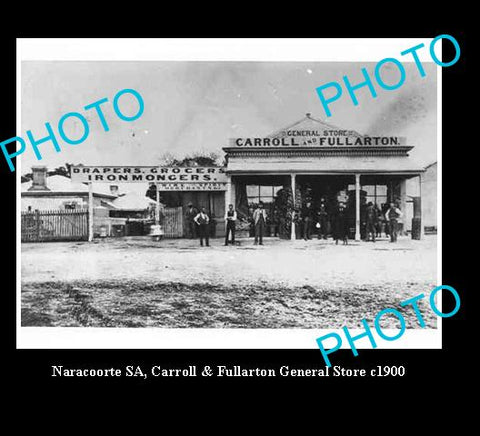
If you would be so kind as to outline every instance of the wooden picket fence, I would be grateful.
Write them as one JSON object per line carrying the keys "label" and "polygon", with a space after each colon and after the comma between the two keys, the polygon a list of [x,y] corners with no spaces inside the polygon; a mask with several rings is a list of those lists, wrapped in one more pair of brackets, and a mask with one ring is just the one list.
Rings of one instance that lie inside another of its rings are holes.
{"label": "wooden picket fence", "polygon": [[21,212],[21,242],[63,241],[88,240],[88,210],[84,209],[78,210],[57,210],[27,211]]}
{"label": "wooden picket fence", "polygon": [[162,211],[164,216],[163,220],[164,238],[179,238],[183,236],[183,211],[182,207],[172,207],[170,208],[166,208]]}

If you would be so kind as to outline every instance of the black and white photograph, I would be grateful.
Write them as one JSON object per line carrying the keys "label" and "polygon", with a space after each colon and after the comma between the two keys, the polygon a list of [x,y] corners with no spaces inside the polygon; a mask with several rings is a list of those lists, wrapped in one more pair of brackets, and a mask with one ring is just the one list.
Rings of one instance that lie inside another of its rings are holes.
{"label": "black and white photograph", "polygon": [[111,432],[118,420],[124,432],[131,421],[137,433],[154,422],[167,429],[169,418],[200,415],[210,431],[232,432],[223,423],[231,415],[247,423],[295,423],[295,433],[341,414],[343,421],[382,431],[382,417],[395,422],[413,414],[425,417],[430,433],[448,420],[460,430],[472,407],[459,392],[475,380],[474,342],[476,231],[476,161],[475,80],[469,75],[475,44],[468,27],[470,9],[457,4],[424,8],[388,8],[378,5],[304,4],[286,8],[267,4],[214,11],[210,5],[166,3],[154,8],[105,4],[71,8],[21,4],[22,14],[6,10],[1,35],[2,118],[0,124],[0,183],[2,195],[3,375],[7,414],[15,424],[51,422],[62,430],[99,429],[104,422]]}
{"label": "black and white photograph", "polygon": [[[20,283],[20,332],[39,331],[46,338],[54,327],[89,331],[123,329],[153,333],[162,346],[161,335],[191,335],[202,329],[213,345],[237,347],[236,332],[279,334],[302,330],[304,338],[297,346],[316,347],[315,336],[321,329],[360,328],[362,319],[372,320],[384,308],[396,306],[405,318],[407,331],[435,332],[440,326],[426,299],[418,303],[426,321],[423,330],[413,309],[399,307],[399,302],[430,292],[439,282],[439,238],[438,113],[438,66],[428,58],[423,62],[424,76],[412,60],[403,62],[405,81],[397,90],[385,90],[375,82],[376,57],[349,60],[346,43],[342,60],[256,60],[126,59],[21,59],[19,80],[21,133],[30,140],[28,150],[17,158]],[[329,114],[316,89],[331,82],[343,84],[342,98],[333,99],[334,86],[325,91]],[[385,64],[381,71],[384,83],[399,83],[400,72],[393,64]],[[364,69],[369,73],[377,95],[366,85],[348,93],[344,76],[353,84],[365,82]],[[398,318],[385,315],[381,327],[398,330]],[[292,339],[274,343],[294,347]],[[220,333],[224,342],[214,342]]]}

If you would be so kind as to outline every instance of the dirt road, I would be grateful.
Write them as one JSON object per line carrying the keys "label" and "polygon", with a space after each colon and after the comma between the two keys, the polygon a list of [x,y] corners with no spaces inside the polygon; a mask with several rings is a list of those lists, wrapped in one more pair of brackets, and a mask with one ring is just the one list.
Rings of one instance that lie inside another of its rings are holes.
{"label": "dirt road", "polygon": [[[320,327],[339,327],[346,323],[352,326],[358,325],[363,317],[373,317],[380,310],[387,307],[397,307],[399,302],[423,292],[428,294],[436,282],[436,237],[428,237],[421,242],[403,238],[395,245],[386,240],[375,243],[353,242],[348,246],[336,245],[331,241],[288,241],[267,238],[265,246],[253,246],[249,239],[237,247],[224,247],[221,240],[212,240],[212,247],[198,248],[197,241],[171,240],[156,242],[140,238],[74,243],[22,244],[22,325],[88,326],[237,327],[243,328]],[[414,314],[406,313],[408,327],[416,327]],[[434,319],[426,308],[427,324],[433,327]]]}

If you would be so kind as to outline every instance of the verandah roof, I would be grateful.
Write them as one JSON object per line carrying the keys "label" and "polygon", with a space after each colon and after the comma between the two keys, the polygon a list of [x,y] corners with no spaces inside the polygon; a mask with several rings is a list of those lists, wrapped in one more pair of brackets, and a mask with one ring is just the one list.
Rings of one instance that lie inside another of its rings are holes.
{"label": "verandah roof", "polygon": [[273,156],[264,155],[260,158],[256,157],[247,157],[233,156],[229,157],[227,169],[227,174],[258,174],[295,173],[318,174],[350,174],[359,173],[382,174],[404,174],[417,175],[425,171],[422,167],[414,162],[410,157],[404,156],[321,156],[317,157],[307,156],[303,157],[299,156],[292,156],[287,159]]}

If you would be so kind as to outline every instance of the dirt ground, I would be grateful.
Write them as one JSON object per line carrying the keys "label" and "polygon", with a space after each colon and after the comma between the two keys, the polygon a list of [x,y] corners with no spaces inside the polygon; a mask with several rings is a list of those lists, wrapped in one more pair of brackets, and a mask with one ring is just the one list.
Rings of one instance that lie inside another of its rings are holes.
{"label": "dirt ground", "polygon": [[[251,240],[242,240],[239,246],[224,247],[222,239],[213,239],[210,247],[200,248],[195,240],[167,240],[155,242],[147,238],[122,238],[87,242],[22,244],[21,264],[22,280],[22,326],[156,327],[261,328],[314,328],[359,327],[362,317],[372,321],[379,310],[389,307],[399,308],[399,302],[423,292],[427,295],[436,284],[436,236],[427,236],[423,241],[415,241],[405,237],[394,244],[385,239],[375,243],[351,242],[349,246],[335,245],[332,240],[290,241],[266,238],[264,246],[254,246]],[[435,320],[427,304],[419,304],[428,326],[435,327]],[[413,310],[401,309],[410,329],[418,326]],[[397,327],[393,319],[385,318],[384,327]]]}

